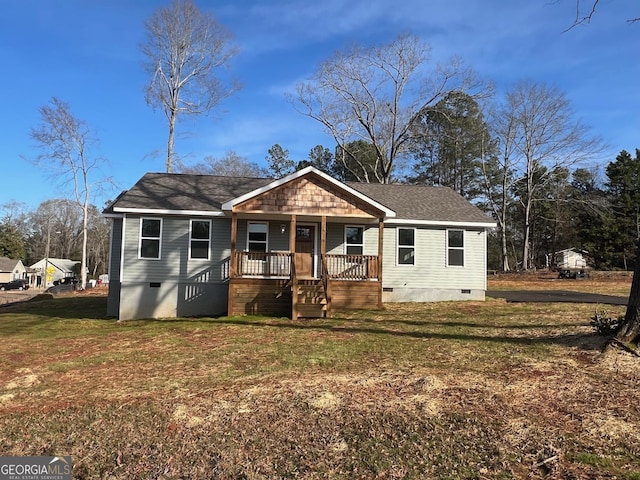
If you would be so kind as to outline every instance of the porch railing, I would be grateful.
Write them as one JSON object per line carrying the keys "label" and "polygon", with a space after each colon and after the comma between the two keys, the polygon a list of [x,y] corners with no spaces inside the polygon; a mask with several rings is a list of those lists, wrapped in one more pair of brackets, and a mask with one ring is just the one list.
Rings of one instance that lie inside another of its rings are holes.
{"label": "porch railing", "polygon": [[327,254],[326,257],[327,272],[330,279],[352,280],[367,280],[378,279],[379,271],[379,257],[371,255],[347,255]]}
{"label": "porch railing", "polygon": [[[254,252],[236,251],[236,271],[238,276],[263,277],[290,278],[292,271],[291,252]],[[372,255],[351,255],[327,254],[320,263],[321,271],[326,271],[327,275],[321,277],[337,280],[373,280],[379,278],[379,257]]]}
{"label": "porch railing", "polygon": [[236,254],[236,271],[239,276],[274,277],[282,277],[289,278],[291,275],[291,254],[288,252],[252,252],[238,251]]}

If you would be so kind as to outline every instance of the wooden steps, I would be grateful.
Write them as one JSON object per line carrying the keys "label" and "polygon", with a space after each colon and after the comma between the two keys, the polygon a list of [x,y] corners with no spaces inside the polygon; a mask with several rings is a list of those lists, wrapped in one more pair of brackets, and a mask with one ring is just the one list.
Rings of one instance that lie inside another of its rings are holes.
{"label": "wooden steps", "polygon": [[327,301],[324,290],[324,286],[320,280],[312,279],[302,279],[298,282],[297,295],[297,316],[304,318],[321,318],[326,317],[327,307]]}

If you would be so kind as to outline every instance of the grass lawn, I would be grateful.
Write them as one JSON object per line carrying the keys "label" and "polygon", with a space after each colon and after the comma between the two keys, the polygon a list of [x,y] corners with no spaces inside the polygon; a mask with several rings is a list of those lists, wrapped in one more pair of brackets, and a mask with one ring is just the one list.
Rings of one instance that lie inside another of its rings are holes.
{"label": "grass lawn", "polygon": [[[105,296],[69,296],[0,308],[0,455],[72,455],[75,477],[115,479],[232,478],[259,479],[300,478],[570,479],[640,479],[640,360],[617,350],[601,354],[605,339],[594,334],[588,323],[596,306],[581,304],[510,304],[500,301],[386,305],[385,310],[352,312],[332,319],[294,321],[264,317],[232,317],[118,322],[105,318]],[[558,283],[551,279],[502,278],[489,280],[489,288],[523,288],[523,283],[547,289],[589,289],[606,294],[628,294],[631,277]],[[624,313],[624,307],[606,307],[611,316]]]}

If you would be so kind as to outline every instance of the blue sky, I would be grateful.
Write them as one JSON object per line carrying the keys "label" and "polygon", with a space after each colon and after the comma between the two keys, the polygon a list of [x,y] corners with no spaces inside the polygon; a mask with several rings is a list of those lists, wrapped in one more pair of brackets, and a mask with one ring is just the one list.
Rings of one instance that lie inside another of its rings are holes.
{"label": "blue sky", "polygon": [[[332,149],[334,144],[315,121],[297,113],[284,96],[296,83],[307,78],[323,60],[351,43],[376,44],[390,41],[402,33],[411,32],[432,45],[434,61],[444,61],[456,54],[502,92],[521,79],[546,82],[566,92],[577,116],[611,146],[600,162],[605,166],[622,148],[633,152],[640,144],[640,23],[630,24],[626,20],[640,16],[637,0],[601,0],[592,22],[563,33],[575,16],[575,0],[339,0],[223,0],[213,1],[195,0],[200,9],[214,14],[234,35],[239,52],[230,65],[230,71],[244,86],[210,115],[182,122],[176,142],[176,150],[187,163],[195,163],[210,155],[221,157],[230,150],[264,166],[268,148],[277,143],[289,150],[292,160],[305,159],[310,149],[319,143]],[[146,171],[164,171],[163,157],[152,153],[165,149],[167,130],[165,116],[148,108],[142,92],[147,81],[138,47],[144,37],[143,21],[167,1],[145,0],[1,0],[0,51],[3,66],[0,81],[4,108],[0,120],[0,160],[3,172],[0,193],[0,206],[13,201],[35,208],[41,201],[68,195],[68,189],[28,160],[37,154],[29,134],[40,122],[38,109],[55,96],[69,103],[73,114],[89,124],[101,142],[92,154],[106,158],[106,168],[96,176],[113,176],[118,188],[92,199],[97,206],[135,183]]]}

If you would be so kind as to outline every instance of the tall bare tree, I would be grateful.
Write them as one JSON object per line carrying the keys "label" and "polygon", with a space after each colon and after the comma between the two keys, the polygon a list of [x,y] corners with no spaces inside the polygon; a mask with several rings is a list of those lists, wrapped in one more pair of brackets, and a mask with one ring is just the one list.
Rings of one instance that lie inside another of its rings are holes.
{"label": "tall bare tree", "polygon": [[201,12],[191,0],[174,0],[169,6],[155,11],[145,24],[146,32],[146,40],[141,46],[141,51],[146,56],[145,69],[151,78],[146,90],[146,103],[155,109],[160,108],[168,119],[168,133],[166,167],[167,173],[171,173],[174,165],[174,139],[176,123],[180,114],[195,115],[205,114],[238,89],[238,85],[234,83],[227,85],[217,76],[219,68],[225,66],[236,53],[236,49],[231,46],[231,33],[212,16]]}
{"label": "tall bare tree", "polygon": [[500,247],[501,269],[505,272],[510,270],[508,246],[508,235],[510,220],[509,210],[513,200],[514,169],[516,142],[516,133],[515,118],[507,108],[503,106],[491,109],[489,115],[489,122],[491,129],[491,139],[487,138],[483,142],[483,150],[485,150],[484,143],[495,142],[496,153],[495,158],[487,157],[483,152],[482,159],[482,175],[484,183],[487,206],[497,223]]}
{"label": "tall bare tree", "polygon": [[264,177],[268,176],[268,170],[264,168],[231,150],[227,152],[225,156],[221,158],[217,158],[212,156],[205,157],[203,161],[190,166],[180,166],[180,173],[203,174],[222,176],[245,177]]}
{"label": "tall bare tree", "polygon": [[81,281],[81,288],[86,288],[86,280],[88,221],[92,189],[111,180],[107,176],[94,180],[93,175],[99,171],[100,166],[104,163],[104,159],[92,155],[91,149],[97,147],[97,140],[90,128],[85,122],[72,115],[69,105],[55,97],[48,104],[43,106],[39,109],[41,118],[41,122],[39,126],[32,129],[30,134],[40,151],[34,160],[38,165],[50,171],[52,177],[71,189],[74,200],[81,208],[83,213],[82,228]]}
{"label": "tall bare tree", "polygon": [[503,127],[501,140],[506,152],[514,157],[502,159],[505,165],[510,164],[518,180],[518,199],[522,208],[522,268],[526,270],[531,267],[531,217],[533,204],[559,167],[568,167],[595,157],[604,148],[599,138],[589,136],[589,128],[575,119],[570,103],[563,92],[556,88],[540,83],[521,81],[506,94],[506,100],[501,112],[507,117],[503,119]]}
{"label": "tall bare tree", "polygon": [[[322,64],[310,79],[297,85],[295,94],[290,99],[298,111],[319,122],[334,139],[344,155],[335,161],[341,161],[360,182],[388,183],[399,161],[407,151],[411,123],[418,112],[437,102],[452,90],[467,92],[480,86],[471,71],[458,60],[452,60],[448,65],[427,69],[430,58],[430,47],[416,36],[404,35],[385,45],[369,47],[357,45],[343,52],[338,52]],[[349,151],[349,145],[359,140],[371,143],[376,150],[376,166],[346,162],[358,156]]]}

